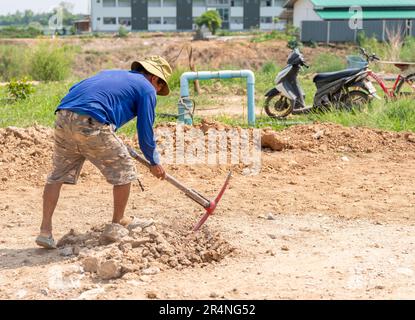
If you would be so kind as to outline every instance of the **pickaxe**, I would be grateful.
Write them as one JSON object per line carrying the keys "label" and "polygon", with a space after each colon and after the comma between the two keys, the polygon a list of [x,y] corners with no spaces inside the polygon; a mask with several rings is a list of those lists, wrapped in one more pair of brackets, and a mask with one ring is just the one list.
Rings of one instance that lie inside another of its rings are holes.
{"label": "pickaxe", "polygon": [[[194,225],[193,231],[197,231],[204,223],[210,215],[212,215],[216,207],[224,193],[229,183],[231,176],[231,172],[229,172],[227,177],[220,191],[214,200],[210,200],[205,197],[193,189],[189,189],[172,176],[166,173],[165,181],[167,181],[180,190],[187,196],[196,202],[204,208],[206,212],[195,226]],[[131,147],[127,146],[127,148],[131,156],[142,164],[149,168],[151,166],[149,162],[145,158],[141,156]]]}

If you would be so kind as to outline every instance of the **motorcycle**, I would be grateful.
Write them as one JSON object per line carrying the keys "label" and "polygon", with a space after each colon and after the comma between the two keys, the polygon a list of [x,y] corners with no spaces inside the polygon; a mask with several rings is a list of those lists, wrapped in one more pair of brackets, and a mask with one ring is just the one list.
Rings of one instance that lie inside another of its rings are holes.
{"label": "motorcycle", "polygon": [[270,118],[282,119],[286,117],[290,114],[301,114],[308,113],[312,111],[325,111],[333,108],[341,110],[352,110],[353,107],[360,107],[368,102],[372,98],[373,86],[371,82],[367,80],[367,66],[360,68],[347,69],[335,72],[323,73],[316,74],[313,80],[317,89],[314,97],[313,106],[305,106],[305,95],[298,80],[298,74],[302,67],[310,68],[301,53],[297,47],[289,55],[287,61],[287,66],[282,69],[277,75],[275,79],[275,87],[269,90],[265,95],[264,110]]}

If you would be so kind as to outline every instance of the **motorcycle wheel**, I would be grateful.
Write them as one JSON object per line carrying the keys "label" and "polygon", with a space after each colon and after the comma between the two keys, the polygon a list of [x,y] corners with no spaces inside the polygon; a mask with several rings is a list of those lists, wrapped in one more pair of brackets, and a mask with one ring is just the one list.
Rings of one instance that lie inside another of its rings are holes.
{"label": "motorcycle wheel", "polygon": [[367,104],[369,100],[369,98],[368,94],[362,91],[358,90],[352,90],[343,96],[339,105],[339,109],[348,111],[352,111],[353,109],[358,110],[362,110],[363,106]]}
{"label": "motorcycle wheel", "polygon": [[285,97],[276,95],[277,96],[268,96],[265,101],[264,103],[264,107],[265,111],[269,117],[276,119],[282,119],[289,115],[292,111],[292,105],[289,100]]}

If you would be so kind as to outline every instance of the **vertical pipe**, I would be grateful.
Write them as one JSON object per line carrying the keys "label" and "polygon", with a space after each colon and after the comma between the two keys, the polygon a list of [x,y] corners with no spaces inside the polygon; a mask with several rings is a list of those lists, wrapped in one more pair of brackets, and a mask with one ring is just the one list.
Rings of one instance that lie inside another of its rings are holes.
{"label": "vertical pipe", "polygon": [[248,109],[248,124],[251,126],[255,125],[255,77],[253,72],[249,70],[242,70],[241,73],[243,76],[247,78],[247,89]]}
{"label": "vertical pipe", "polygon": [[[254,73],[250,70],[240,70],[238,71],[228,70],[225,71],[218,71],[212,72],[208,71],[192,72],[186,72],[181,75],[180,82],[180,93],[181,97],[180,101],[184,100],[188,100],[189,94],[189,80],[196,80],[194,79],[202,80],[218,78],[220,79],[237,78],[247,78],[247,89],[248,111],[248,125],[255,125],[255,78]],[[183,122],[184,117],[180,116],[183,112],[183,108],[182,103],[179,102],[179,121]]]}

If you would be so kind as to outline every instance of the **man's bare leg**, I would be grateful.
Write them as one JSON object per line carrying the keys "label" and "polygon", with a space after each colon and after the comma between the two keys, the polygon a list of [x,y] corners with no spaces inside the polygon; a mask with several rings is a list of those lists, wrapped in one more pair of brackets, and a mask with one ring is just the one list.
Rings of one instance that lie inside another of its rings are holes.
{"label": "man's bare leg", "polygon": [[50,236],[52,233],[52,217],[58,201],[60,193],[61,188],[63,183],[56,183],[52,184],[46,184],[44,188],[43,197],[43,216],[40,231],[41,236]]}
{"label": "man's bare leg", "polygon": [[131,183],[127,183],[129,184],[115,186],[113,187],[114,207],[113,217],[112,222],[114,223],[118,223],[123,225],[127,225],[131,222],[130,218],[124,216],[125,209],[127,204],[130,192]]}

